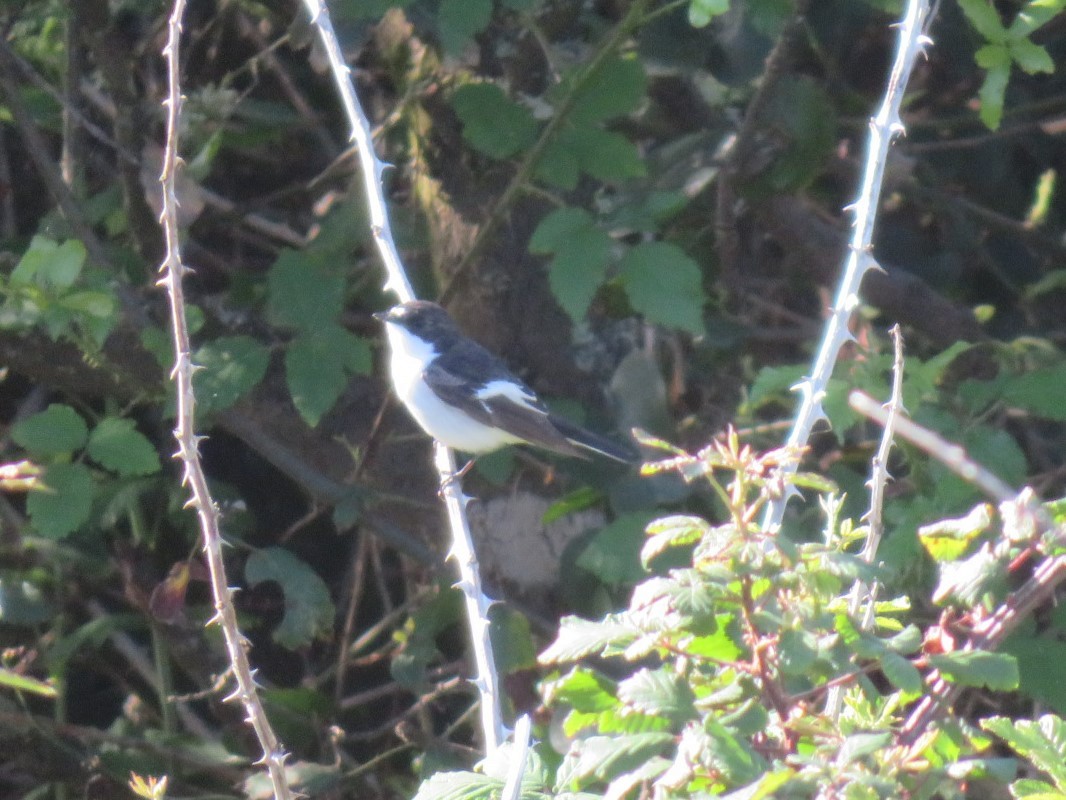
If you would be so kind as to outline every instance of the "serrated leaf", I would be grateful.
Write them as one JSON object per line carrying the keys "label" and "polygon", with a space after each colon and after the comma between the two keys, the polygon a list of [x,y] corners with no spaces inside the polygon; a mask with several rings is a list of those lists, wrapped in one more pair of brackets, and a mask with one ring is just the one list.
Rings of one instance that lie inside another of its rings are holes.
{"label": "serrated leaf", "polygon": [[[708,718],[704,724],[704,731],[700,731],[703,747],[711,763],[733,782],[744,783],[755,780],[766,768],[766,762],[750,745],[715,718]],[[686,734],[694,728],[691,724],[686,730]]]}
{"label": "serrated leaf", "polygon": [[1043,715],[1037,721],[1027,720],[1013,721],[1007,718],[999,717],[982,720],[981,727],[992,732],[1007,742],[1009,746],[1039,769],[1048,774],[1060,790],[1066,789],[1066,722],[1060,717],[1053,715]]}
{"label": "serrated leaf", "polygon": [[497,778],[470,772],[437,772],[421,784],[413,800],[488,800],[493,797],[498,797],[505,783]]}
{"label": "serrated leaf", "polygon": [[77,530],[89,517],[92,505],[93,483],[90,471],[84,465],[62,463],[49,466],[40,480],[41,490],[30,492],[27,498],[26,507],[34,528],[40,535],[51,538],[61,538]]}
{"label": "serrated leaf", "polygon": [[620,265],[620,274],[632,307],[652,322],[685,330],[698,336],[705,332],[702,314],[704,299],[701,273],[698,265],[675,245],[663,242],[646,242],[633,247],[625,254]]}
{"label": "serrated leaf", "polygon": [[636,146],[620,133],[595,127],[578,127],[565,130],[559,137],[559,146],[569,149],[574,155],[581,171],[601,181],[621,181],[629,178],[640,177],[646,175],[646,166]]}
{"label": "serrated leaf", "polygon": [[313,427],[334,404],[347,385],[353,364],[368,372],[371,358],[370,344],[337,325],[329,324],[321,327],[307,330],[289,343],[285,355],[286,381],[295,406],[306,423]]}
{"label": "serrated leaf", "polygon": [[612,241],[607,233],[596,228],[585,228],[573,232],[565,247],[556,253],[549,265],[549,284],[553,294],[561,306],[575,322],[583,320],[590,304],[599,288],[604,282]]}
{"label": "serrated leaf", "polygon": [[695,696],[687,683],[668,666],[654,670],[642,669],[618,685],[618,698],[630,709],[651,716],[664,716],[675,721],[684,721],[694,716],[694,708]]}
{"label": "serrated leaf", "polygon": [[923,690],[924,686],[920,672],[909,660],[894,652],[886,651],[880,661],[882,671],[889,682],[895,687],[911,695],[919,695]]}
{"label": "serrated leaf", "polygon": [[319,575],[305,562],[283,548],[273,547],[253,552],[245,565],[245,579],[252,586],[268,580],[278,583],[284,595],[285,607],[283,618],[273,633],[273,639],[285,648],[296,649],[308,645],[317,637],[327,635],[332,629],[334,609],[327,586]]}
{"label": "serrated leaf", "polygon": [[84,420],[72,407],[62,404],[52,404],[44,410],[17,423],[11,430],[12,440],[27,450],[38,455],[49,456],[73,452],[83,447],[88,437],[88,428]]}
{"label": "serrated leaf", "polygon": [[438,23],[441,42],[445,50],[450,53],[459,53],[468,41],[476,34],[485,29],[491,20],[492,10],[492,0],[442,0],[438,10]]}
{"label": "serrated leaf", "polygon": [[[574,105],[569,120],[574,127],[585,127],[634,111],[644,96],[646,88],[646,79],[641,61],[633,55],[614,57],[604,62],[576,93]],[[565,79],[548,94],[552,100],[563,97],[570,91],[576,76],[572,75]]]}
{"label": "serrated leaf", "polygon": [[1008,691],[1016,689],[1019,683],[1018,663],[1012,655],[979,651],[965,651],[928,656],[930,664],[937,669],[946,680],[960,685],[982,687],[999,691]]}
{"label": "serrated leaf", "polygon": [[660,755],[665,749],[673,744],[674,735],[667,732],[652,732],[618,736],[593,736],[573,742],[558,772],[557,785],[560,790],[576,791],[594,782],[606,782],[643,764],[653,757]]}
{"label": "serrated leaf", "polygon": [[711,525],[702,518],[688,515],[675,515],[655,520],[647,526],[646,533],[649,537],[641,550],[641,561],[646,568],[653,558],[669,548],[695,543],[711,532]]}
{"label": "serrated leaf", "polygon": [[497,86],[491,83],[469,83],[458,88],[452,98],[452,105],[463,126],[462,135],[477,150],[493,158],[505,159],[529,147],[537,138],[539,124],[528,109],[512,100]]}
{"label": "serrated leaf", "polygon": [[541,664],[551,664],[577,660],[589,655],[600,655],[605,649],[622,647],[633,641],[641,632],[638,626],[624,615],[610,615],[601,621],[592,621],[573,616],[564,617],[560,622],[560,627],[555,641],[539,655],[538,660]]}
{"label": "serrated leaf", "polygon": [[320,327],[327,324],[333,324],[343,308],[345,283],[345,276],[340,259],[316,260],[304,252],[284,249],[271,268],[267,278],[267,305],[269,317],[274,324],[285,327],[308,329]]}
{"label": "serrated leaf", "polygon": [[203,367],[193,377],[198,410],[206,413],[224,410],[235,403],[262,380],[269,362],[269,350],[250,336],[221,337],[203,345],[193,356],[193,363]]}
{"label": "serrated leaf", "polygon": [[11,286],[26,286],[32,283],[43,288],[56,289],[68,288],[74,284],[80,273],[86,258],[86,248],[80,241],[72,239],[60,244],[46,237],[35,235],[31,241],[30,245],[10,275]]}
{"label": "serrated leaf", "polygon": [[557,137],[548,143],[537,163],[534,174],[537,179],[567,191],[574,190],[581,172],[579,162],[576,154],[561,138]]}
{"label": "serrated leaf", "polygon": [[568,674],[548,684],[545,688],[545,693],[550,702],[569,705],[573,710],[584,713],[598,713],[614,709],[620,705],[616,696],[617,688],[614,682],[602,674],[583,667],[576,667]]}
{"label": "serrated leaf", "polygon": [[834,758],[834,764],[847,765],[858,759],[871,754],[883,751],[894,739],[893,733],[888,731],[877,733],[861,733],[852,735],[845,738]]}
{"label": "serrated leaf", "polygon": [[530,238],[528,249],[533,254],[546,255],[554,253],[567,245],[569,237],[578,231],[595,227],[595,223],[589,213],[583,209],[574,207],[563,207],[554,210],[543,218]]}
{"label": "serrated leaf", "polygon": [[150,441],[136,429],[133,420],[110,417],[102,420],[93,430],[90,436],[86,450],[89,457],[99,464],[123,477],[146,475],[157,472],[161,467],[157,451]]}

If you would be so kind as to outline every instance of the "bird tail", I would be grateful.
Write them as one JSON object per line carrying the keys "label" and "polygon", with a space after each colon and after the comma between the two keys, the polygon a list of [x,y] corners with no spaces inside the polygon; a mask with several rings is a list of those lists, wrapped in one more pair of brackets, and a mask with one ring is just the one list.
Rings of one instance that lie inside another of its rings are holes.
{"label": "bird tail", "polygon": [[555,415],[550,415],[550,421],[569,442],[576,446],[599,454],[625,464],[634,464],[640,461],[639,454],[606,438],[593,433]]}

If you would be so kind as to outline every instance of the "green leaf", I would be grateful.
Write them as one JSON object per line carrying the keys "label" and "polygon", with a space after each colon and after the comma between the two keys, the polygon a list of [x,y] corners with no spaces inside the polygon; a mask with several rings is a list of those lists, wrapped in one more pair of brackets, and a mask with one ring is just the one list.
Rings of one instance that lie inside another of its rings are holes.
{"label": "green leaf", "polygon": [[616,694],[617,688],[613,681],[599,673],[584,667],[577,667],[568,674],[547,684],[545,688],[546,698],[552,705],[560,704],[569,706],[576,711],[584,713],[597,713],[616,709],[619,704]]}
{"label": "green leaf", "polygon": [[494,662],[498,673],[505,676],[521,670],[536,668],[536,653],[528,620],[522,614],[502,605],[493,608],[490,613],[490,632]]}
{"label": "green leaf", "polygon": [[922,693],[924,686],[920,672],[910,661],[897,653],[886,651],[881,660],[881,668],[888,681],[895,687],[911,695],[917,695]]}
{"label": "green leaf", "polygon": [[1063,0],[1028,0],[1024,7],[1020,9],[1007,31],[1012,39],[1020,39],[1028,36],[1062,12],[1066,6]]}
{"label": "green leaf", "polygon": [[557,785],[560,790],[576,791],[594,782],[609,781],[618,775],[638,767],[666,750],[674,742],[674,735],[667,732],[652,732],[618,736],[592,736],[575,743],[559,767]]}
{"label": "green leaf", "polygon": [[442,772],[434,774],[421,784],[413,800],[488,800],[495,797],[499,797],[504,787],[504,782],[497,778],[470,772]]}
{"label": "green leaf", "polygon": [[452,97],[452,105],[463,125],[463,137],[477,150],[495,159],[505,159],[529,147],[537,138],[539,124],[528,109],[508,98],[497,85],[489,83],[469,83],[458,88]]}
{"label": "green leaf", "polygon": [[677,246],[663,242],[646,242],[630,249],[623,258],[620,267],[621,278],[633,308],[652,322],[688,331],[700,336],[705,330],[702,315],[704,297],[699,266]]}
{"label": "green leaf", "polygon": [[990,504],[982,503],[975,507],[966,517],[955,519],[946,519],[918,527],[917,533],[919,540],[933,559],[939,562],[954,561],[961,558],[973,542],[991,526],[994,509]]}
{"label": "green leaf", "polygon": [[629,178],[645,176],[646,167],[636,146],[620,133],[605,130],[595,127],[578,127],[565,130],[559,137],[559,146],[569,149],[574,155],[581,170],[592,177],[602,181],[621,181]]}
{"label": "green leaf", "polygon": [[[646,79],[641,61],[634,54],[611,59],[602,64],[597,70],[577,92],[569,121],[574,127],[588,127],[600,122],[634,111],[644,97],[646,89]],[[549,99],[557,102],[571,90],[577,75],[572,73],[549,93]]]}
{"label": "green leaf", "polygon": [[536,178],[561,189],[569,191],[575,188],[581,172],[580,165],[576,154],[561,137],[556,137],[545,148],[536,166],[534,173]]}
{"label": "green leaf", "polygon": [[694,707],[695,697],[690,687],[671,667],[667,666],[654,670],[642,669],[623,681],[618,686],[618,697],[624,705],[633,710],[651,716],[664,716],[674,721],[684,721],[695,716]]}
{"label": "green leaf", "polygon": [[1066,405],[1062,401],[1063,387],[1066,387],[1066,363],[1037,370],[1009,379],[1005,382],[1002,399],[1005,403],[1025,410],[1038,416],[1057,421],[1066,421]]}
{"label": "green leaf", "polygon": [[1054,62],[1045,48],[1024,38],[1013,41],[1010,45],[1010,54],[1015,63],[1028,74],[1047,73],[1053,73],[1055,68]]}
{"label": "green leaf", "polygon": [[959,0],[959,4],[970,23],[983,38],[991,42],[997,42],[1005,40],[1007,32],[1002,23],[998,12],[988,0]]}
{"label": "green leaf", "polygon": [[269,361],[269,350],[250,336],[221,337],[202,346],[193,356],[193,363],[204,368],[194,375],[194,384],[198,410],[206,413],[221,411],[232,405],[260,382],[265,374]]}
{"label": "green leaf", "polygon": [[492,0],[442,0],[438,12],[439,33],[443,47],[449,53],[459,53],[470,39],[488,26],[492,15]]}
{"label": "green leaf", "polygon": [[245,577],[250,586],[254,586],[264,581],[274,581],[280,585],[285,599],[285,611],[282,619],[273,634],[273,639],[285,648],[296,649],[308,645],[317,637],[328,635],[332,629],[334,609],[326,584],[308,564],[283,548],[273,547],[254,552],[245,564]]}
{"label": "green leaf", "polygon": [[615,649],[626,646],[640,635],[641,629],[624,615],[610,615],[602,621],[591,621],[572,616],[564,617],[560,622],[560,627],[556,639],[538,658],[540,663],[548,664],[572,661],[591,655],[598,655],[609,649]]}
{"label": "green leaf", "polygon": [[1053,715],[1043,715],[1037,721],[1027,720],[1014,721],[1003,717],[998,717],[982,720],[981,726],[1005,740],[1010,747],[1052,778],[1060,792],[1066,791],[1066,722],[1060,717]]}
{"label": "green leaf", "polygon": [[601,529],[588,541],[576,560],[577,565],[591,573],[605,583],[612,585],[635,583],[645,575],[640,560],[640,549],[644,539],[644,531],[651,518],[651,512],[634,512],[620,515],[613,521]]}
{"label": "green leaf", "polygon": [[704,725],[705,730],[699,730],[690,724],[683,733],[683,739],[687,736],[695,737],[698,749],[694,752],[705,752],[713,765],[733,782],[742,783],[753,781],[765,770],[767,765],[760,755],[745,741],[716,719],[712,717],[707,719]]}
{"label": "green leaf", "polygon": [[30,492],[27,498],[26,507],[34,528],[40,535],[51,538],[62,538],[78,529],[89,517],[92,505],[93,483],[90,471],[84,465],[62,463],[49,466],[41,479],[42,490]]}
{"label": "green leaf", "polygon": [[366,340],[352,334],[338,325],[329,324],[319,328],[308,330],[289,343],[285,355],[286,381],[295,406],[306,423],[313,427],[334,404],[347,385],[349,376],[354,371],[369,372],[371,359],[370,345]]}
{"label": "green leaf", "polygon": [[62,404],[52,404],[46,409],[17,423],[12,429],[11,434],[14,441],[27,450],[37,455],[47,456],[70,453],[83,447],[87,439],[88,429],[84,420],[72,407]]}
{"label": "green leaf", "polygon": [[726,13],[729,9],[729,0],[690,0],[688,11],[688,18],[691,25],[697,28],[705,27],[716,16]]}
{"label": "green leaf", "polygon": [[980,118],[989,130],[997,130],[1002,119],[1006,87],[1009,79],[1009,66],[997,66],[988,70],[978,94],[980,105]]}
{"label": "green leaf", "polygon": [[1017,688],[1019,683],[1018,663],[1012,655],[979,651],[964,651],[930,656],[929,661],[948,681],[966,686],[982,687],[999,691],[1009,691]]}
{"label": "green leaf", "polygon": [[60,244],[43,236],[37,235],[32,239],[29,247],[10,275],[11,286],[26,286],[32,283],[44,288],[57,289],[69,288],[77,280],[86,259],[86,249],[80,241],[72,239]]}
{"label": "green leaf", "polygon": [[136,429],[133,420],[111,417],[102,420],[92,431],[86,450],[89,457],[99,464],[123,477],[146,475],[157,472],[161,467],[157,451],[150,441]]}
{"label": "green leaf", "polygon": [[568,240],[576,232],[595,227],[595,223],[589,213],[583,209],[572,207],[562,207],[553,211],[543,218],[532,235],[528,247],[530,253],[541,255],[549,255],[568,246]]}
{"label": "green leaf", "polygon": [[804,631],[794,630],[785,630],[780,634],[778,650],[781,671],[785,674],[794,675],[800,675],[808,672],[818,659],[818,644],[816,638]]}
{"label": "green leaf", "polygon": [[557,252],[549,265],[549,285],[557,301],[574,321],[583,320],[591,302],[604,280],[613,242],[607,233],[597,228],[588,228],[574,232],[564,248]]}
{"label": "green leaf", "polygon": [[345,284],[344,264],[339,258],[322,261],[314,260],[303,252],[292,250],[283,250],[272,267],[267,278],[268,300],[268,313],[272,322],[280,326],[308,329],[334,323],[343,308]]}
{"label": "green leaf", "polygon": [[646,531],[648,538],[641,550],[641,560],[646,569],[653,558],[669,548],[695,543],[711,532],[711,525],[701,518],[687,515],[675,515],[655,520],[647,526]]}

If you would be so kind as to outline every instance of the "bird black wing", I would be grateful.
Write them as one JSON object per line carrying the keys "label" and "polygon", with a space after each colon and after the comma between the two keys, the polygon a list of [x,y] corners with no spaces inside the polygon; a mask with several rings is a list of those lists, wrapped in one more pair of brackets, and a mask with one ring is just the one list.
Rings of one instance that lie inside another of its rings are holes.
{"label": "bird black wing", "polygon": [[[567,439],[552,422],[547,409],[530,388],[508,370],[504,363],[479,345],[468,340],[457,343],[435,359],[423,374],[427,386],[443,401],[461,410],[479,422],[502,430],[524,441],[565,455],[586,457],[584,453]],[[504,382],[514,387],[510,394],[495,393],[487,394],[483,391],[494,382]]]}

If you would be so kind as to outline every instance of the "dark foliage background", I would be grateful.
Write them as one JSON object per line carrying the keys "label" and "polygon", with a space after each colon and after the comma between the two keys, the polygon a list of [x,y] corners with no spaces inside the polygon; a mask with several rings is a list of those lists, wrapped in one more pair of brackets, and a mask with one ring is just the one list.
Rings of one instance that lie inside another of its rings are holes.
{"label": "dark foliage background", "polygon": [[[336,0],[330,7],[383,156],[397,242],[422,297],[442,298],[465,329],[507,360],[561,411],[618,437],[635,424],[694,449],[732,422],[759,448],[780,443],[793,400],[786,390],[806,371],[842,260],[870,113],[879,101],[895,44],[896,2],[750,0],[738,2]],[[195,341],[204,459],[222,509],[235,596],[275,723],[310,785],[373,796],[412,796],[420,774],[476,761],[469,672],[426,441],[387,396],[374,311],[387,306],[345,121],[298,3],[195,0],[185,20],[182,209]],[[250,773],[248,733],[214,687],[226,670],[197,556],[197,534],[174,462],[165,303],[154,283],[163,248],[157,221],[167,3],[111,0],[0,1],[0,443],[3,463],[18,464],[0,497],[0,642],[9,675],[53,681],[54,699],[11,688],[0,695],[0,795],[31,797],[40,786],[92,797],[122,796],[128,772],[170,775],[179,796],[232,796]],[[1061,199],[1066,101],[1063,76],[1019,44],[1005,63],[974,57],[995,42],[977,4],[1008,26],[1026,3],[942,3],[904,106],[906,130],[889,161],[874,251],[885,273],[867,276],[855,337],[825,404],[835,429],[818,436],[807,463],[848,491],[846,514],[863,514],[868,461],[877,437],[845,407],[849,387],[886,395],[886,327],[902,322],[908,349],[906,405],[914,417],[964,446],[1012,485],[1030,484],[1046,499],[1063,494],[1065,207]],[[664,509],[716,515],[715,500],[667,476],[645,481],[608,466],[511,451],[481,460],[468,484],[488,582],[508,603],[494,619],[511,710],[536,711],[537,653],[563,612],[597,616],[616,608],[643,574],[638,558],[645,524]],[[883,555],[897,590],[929,592],[936,570],[914,534],[921,523],[964,513],[979,499],[971,486],[905,450],[896,463]],[[1025,655],[1021,690],[996,704],[1066,711],[1064,687],[1046,676],[1062,662],[1063,615],[1049,611],[1011,646]],[[1021,37],[1058,65],[1066,48],[1062,16]],[[797,541],[818,536],[815,508],[797,503],[788,522]],[[928,623],[939,611],[919,603],[914,612]],[[1010,77],[998,95],[988,75]],[[25,492],[27,480],[56,490]],[[974,715],[993,701],[974,696]]]}

